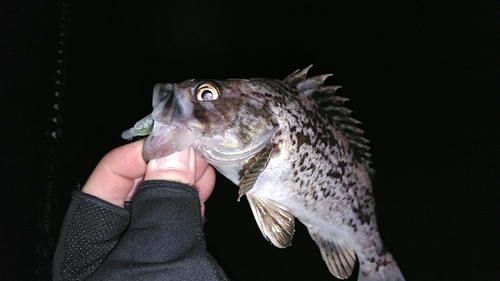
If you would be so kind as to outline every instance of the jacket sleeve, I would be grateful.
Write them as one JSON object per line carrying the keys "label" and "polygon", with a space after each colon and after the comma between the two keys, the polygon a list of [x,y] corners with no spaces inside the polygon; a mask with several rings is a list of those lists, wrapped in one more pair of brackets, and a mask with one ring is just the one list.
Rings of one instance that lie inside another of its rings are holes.
{"label": "jacket sleeve", "polygon": [[[118,227],[114,233],[118,233],[119,241],[115,240],[115,236],[109,235],[106,239],[90,240],[94,245],[107,253],[93,254],[94,259],[87,258],[85,254],[80,254],[86,262],[79,262],[76,271],[87,273],[69,276],[74,279],[61,278],[56,280],[201,280],[228,280],[222,270],[206,250],[198,192],[192,187],[179,183],[163,181],[146,181],[140,186],[131,203],[130,216],[130,224],[127,228],[126,210],[116,207],[125,216],[118,219],[114,217],[106,223],[104,229],[110,225],[126,226],[122,228]],[[65,256],[63,263],[56,261],[61,258],[56,257],[55,270],[61,271],[63,276],[69,269],[63,269],[69,260],[74,260],[78,255],[74,255],[70,258]],[[61,239],[58,247],[69,248],[63,244],[71,245],[75,243],[74,239]],[[111,250],[107,250],[106,243],[114,245]],[[59,249],[58,255],[64,256]]]}

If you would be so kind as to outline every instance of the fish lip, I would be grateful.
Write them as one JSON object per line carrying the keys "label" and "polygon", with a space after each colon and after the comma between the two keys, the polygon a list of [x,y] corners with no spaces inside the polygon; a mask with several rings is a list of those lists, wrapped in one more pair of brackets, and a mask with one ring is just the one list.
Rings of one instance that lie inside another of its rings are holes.
{"label": "fish lip", "polygon": [[152,133],[147,138],[143,146],[143,150],[142,154],[145,161],[148,162],[153,159],[158,159],[183,150],[192,145],[199,137],[193,131],[183,127],[159,122],[155,122]]}
{"label": "fish lip", "polygon": [[152,108],[154,108],[168,96],[172,94],[174,92],[176,85],[174,84],[169,83],[161,84],[163,83],[159,83],[154,86],[152,98]]}
{"label": "fish lip", "polygon": [[174,122],[186,122],[193,114],[194,106],[190,93],[182,89],[179,89],[177,84],[157,84],[154,89],[153,94],[153,109],[151,114],[152,118],[155,122],[160,122],[166,124],[171,124]]}
{"label": "fish lip", "polygon": [[156,84],[153,93],[153,103],[154,107],[150,117],[154,120],[154,124],[151,133],[146,140],[143,150],[143,158],[147,161],[164,157],[176,152],[184,150],[195,142],[199,135],[190,128],[186,127],[186,123],[193,113],[193,104],[189,96],[183,91],[178,90],[176,84]]}
{"label": "fish lip", "polygon": [[181,120],[185,119],[191,115],[193,110],[193,104],[189,98],[184,95],[177,94],[177,85],[173,84],[157,84],[154,89],[153,94],[153,108],[152,117],[155,122],[160,122],[166,124],[171,124],[175,120]]}

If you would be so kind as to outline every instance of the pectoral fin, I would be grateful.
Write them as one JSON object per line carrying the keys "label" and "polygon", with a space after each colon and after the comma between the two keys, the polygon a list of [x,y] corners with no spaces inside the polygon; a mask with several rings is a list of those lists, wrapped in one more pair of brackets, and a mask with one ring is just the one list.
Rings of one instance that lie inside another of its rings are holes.
{"label": "pectoral fin", "polygon": [[291,245],[291,241],[293,237],[295,221],[293,216],[287,208],[257,194],[250,193],[246,195],[255,219],[264,237],[268,240],[275,246],[279,248],[284,248]]}
{"label": "pectoral fin", "polygon": [[340,279],[347,279],[352,273],[356,260],[355,252],[351,247],[342,240],[331,237],[322,233],[315,228],[308,225],[308,229],[311,236],[316,243],[320,250],[322,257],[331,273],[336,277]]}
{"label": "pectoral fin", "polygon": [[238,202],[242,196],[246,194],[254,185],[262,171],[265,169],[269,161],[270,156],[272,151],[272,146],[273,145],[269,144],[261,150],[255,157],[252,164],[250,166],[245,172],[241,180],[239,191]]}

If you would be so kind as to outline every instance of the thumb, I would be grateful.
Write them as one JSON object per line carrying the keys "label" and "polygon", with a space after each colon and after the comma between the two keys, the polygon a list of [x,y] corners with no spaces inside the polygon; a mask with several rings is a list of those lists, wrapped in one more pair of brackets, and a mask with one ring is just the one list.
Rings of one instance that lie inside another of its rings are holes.
{"label": "thumb", "polygon": [[166,180],[179,182],[193,186],[196,180],[195,159],[196,155],[193,148],[190,147],[184,150],[159,159],[153,159],[148,163],[146,173],[144,179],[147,180]]}

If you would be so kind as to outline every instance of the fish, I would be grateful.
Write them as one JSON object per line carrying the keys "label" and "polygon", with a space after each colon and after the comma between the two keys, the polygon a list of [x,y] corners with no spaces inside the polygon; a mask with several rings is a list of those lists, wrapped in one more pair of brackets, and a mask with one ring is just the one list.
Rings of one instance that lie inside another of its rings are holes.
{"label": "fish", "polygon": [[270,243],[279,248],[290,247],[295,229],[295,218],[307,227],[309,234],[319,248],[321,256],[332,275],[339,279],[347,279],[353,272],[357,259],[359,263],[358,280],[405,280],[393,256],[383,244],[377,227],[372,182],[373,171],[367,139],[363,137],[364,132],[344,104],[348,99],[336,94],[341,86],[325,84],[325,80],[332,75],[328,74],[307,77],[311,65],[292,73],[283,80],[265,78],[188,80],[180,83],[156,83],[153,93],[153,111],[121,134],[124,139],[147,136],[143,148],[143,156],[146,161],[163,157],[191,146],[210,164],[239,188],[238,201],[243,195],[247,198],[256,222],[262,234]]}

